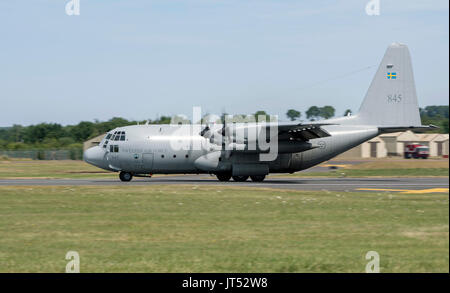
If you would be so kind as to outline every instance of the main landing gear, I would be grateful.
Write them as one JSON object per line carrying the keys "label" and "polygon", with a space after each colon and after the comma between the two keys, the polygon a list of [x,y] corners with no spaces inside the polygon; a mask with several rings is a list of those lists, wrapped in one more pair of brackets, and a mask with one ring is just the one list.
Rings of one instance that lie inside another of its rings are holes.
{"label": "main landing gear", "polygon": [[231,174],[225,173],[218,173],[220,174],[216,174],[216,176],[218,180],[223,182],[228,181],[231,179]]}
{"label": "main landing gear", "polygon": [[227,173],[217,173],[216,176],[218,180],[223,182],[228,181],[229,181],[232,177],[234,181],[239,182],[245,182],[250,177],[253,182],[261,182],[265,179],[265,175],[256,175],[250,176],[246,175],[238,176],[231,176],[231,174]]}
{"label": "main landing gear", "polygon": [[253,175],[255,176],[250,176],[251,180],[254,182],[261,182],[265,179],[265,175]]}
{"label": "main landing gear", "polygon": [[246,181],[249,177],[250,176],[232,176],[233,180],[237,182],[242,182]]}
{"label": "main landing gear", "polygon": [[132,180],[133,176],[131,173],[122,171],[123,172],[120,172],[119,176],[120,180],[124,182],[128,182]]}

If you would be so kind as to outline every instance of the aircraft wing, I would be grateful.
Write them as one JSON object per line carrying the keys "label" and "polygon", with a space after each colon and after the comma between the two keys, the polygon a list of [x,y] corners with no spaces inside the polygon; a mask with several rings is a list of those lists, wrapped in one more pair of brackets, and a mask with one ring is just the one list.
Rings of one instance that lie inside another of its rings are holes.
{"label": "aircraft wing", "polygon": [[[307,141],[311,139],[332,136],[321,126],[329,125],[333,125],[335,124],[323,123],[302,123],[284,122],[280,123],[271,122],[263,124],[266,128],[266,133],[268,133],[276,127],[278,137],[278,141],[283,141],[296,140]],[[235,125],[232,130],[231,126],[224,127],[217,131],[213,131],[207,127],[200,132],[200,135],[210,138],[213,140],[216,135],[225,139],[226,133],[231,133],[230,134],[239,129],[249,129],[254,128],[261,127],[261,124],[255,124],[247,125],[241,124],[243,125]],[[246,143],[248,142],[245,138],[241,143]],[[218,140],[218,144],[220,144],[222,140]],[[269,136],[273,136],[272,132]]]}
{"label": "aircraft wing", "polygon": [[331,136],[325,129],[321,127],[327,125],[332,125],[325,123],[309,123],[305,124],[301,123],[278,123],[278,130],[279,140],[290,139],[290,138],[299,139],[305,141],[312,139]]}

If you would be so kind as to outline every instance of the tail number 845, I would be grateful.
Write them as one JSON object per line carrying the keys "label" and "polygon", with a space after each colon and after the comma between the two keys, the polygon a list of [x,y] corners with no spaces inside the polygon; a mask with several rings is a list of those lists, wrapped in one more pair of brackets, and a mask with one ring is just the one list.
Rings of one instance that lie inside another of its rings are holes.
{"label": "tail number 845", "polygon": [[387,102],[390,103],[400,103],[402,100],[402,94],[390,94],[388,95],[387,96]]}

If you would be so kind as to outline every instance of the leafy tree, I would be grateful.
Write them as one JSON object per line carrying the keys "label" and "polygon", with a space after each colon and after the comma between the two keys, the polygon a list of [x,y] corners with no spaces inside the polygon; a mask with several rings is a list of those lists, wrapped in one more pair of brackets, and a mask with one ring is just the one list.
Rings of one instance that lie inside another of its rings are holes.
{"label": "leafy tree", "polygon": [[443,120],[440,125],[442,129],[442,132],[445,133],[449,133],[449,120],[447,119],[448,120]]}
{"label": "leafy tree", "polygon": [[21,142],[12,142],[10,143],[6,146],[7,151],[8,150],[22,150],[27,148],[27,145],[25,143]]}
{"label": "leafy tree", "polygon": [[335,111],[334,107],[328,105],[320,108],[319,107],[319,112],[320,112],[319,116],[325,119],[328,119],[334,116],[335,115]]}
{"label": "leafy tree", "polygon": [[312,121],[316,120],[320,115],[321,111],[320,110],[317,106],[311,106],[306,112],[307,119],[311,120]]}
{"label": "leafy tree", "polygon": [[[257,117],[254,115],[236,114],[234,115],[225,115],[219,123],[223,123],[222,122],[225,118],[225,123],[239,123],[252,122],[256,122]],[[264,115],[263,113],[262,115]]]}
{"label": "leafy tree", "polygon": [[60,137],[64,135],[64,131],[61,125],[60,124],[56,124],[40,123],[41,124],[34,125],[27,127],[24,133],[24,141],[27,143],[32,143],[41,142],[46,138],[55,138]]}
{"label": "leafy tree", "polygon": [[170,124],[171,118],[170,116],[161,116],[160,118],[152,122],[152,124]]}
{"label": "leafy tree", "polygon": [[347,109],[344,113],[344,116],[347,116],[352,114],[352,110],[351,109]]}
{"label": "leafy tree", "polygon": [[439,117],[444,118],[449,118],[449,106],[438,106],[432,105],[434,106],[426,106],[423,110],[422,108],[420,109],[421,115],[424,115],[430,118],[435,118]]}
{"label": "leafy tree", "polygon": [[176,115],[172,117],[170,123],[173,124],[179,124],[177,125],[184,124],[190,124],[190,121],[186,116],[182,115]]}
{"label": "leafy tree", "polygon": [[439,129],[433,129],[426,132],[441,133],[449,133],[449,106],[428,106],[424,108],[420,108],[420,113],[422,124],[425,125],[433,124],[439,127]]}
{"label": "leafy tree", "polygon": [[286,115],[291,121],[295,121],[297,119],[301,117],[301,112],[293,109],[289,109],[286,114]]}
{"label": "leafy tree", "polygon": [[[269,115],[264,111],[260,110],[254,113],[255,120],[258,122],[261,121],[261,122],[266,121],[270,121],[270,115]],[[265,117],[261,119],[260,118],[261,116]]]}
{"label": "leafy tree", "polygon": [[78,124],[71,129],[71,136],[77,141],[83,141],[87,139],[93,135],[94,133],[94,124],[91,122],[83,121]]}
{"label": "leafy tree", "polygon": [[25,134],[25,129],[24,127],[20,125],[14,124],[9,130],[9,135],[7,136],[7,140],[10,141],[19,142],[23,141]]}

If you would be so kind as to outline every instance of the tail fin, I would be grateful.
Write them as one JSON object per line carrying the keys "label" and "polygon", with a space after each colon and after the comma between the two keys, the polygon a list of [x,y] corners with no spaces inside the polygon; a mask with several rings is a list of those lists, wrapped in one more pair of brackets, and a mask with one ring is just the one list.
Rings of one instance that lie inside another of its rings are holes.
{"label": "tail fin", "polygon": [[421,125],[419,110],[409,50],[405,44],[393,43],[388,47],[380,65],[363,101],[358,114],[358,119],[365,124],[381,126],[400,126],[404,127],[417,126]]}

